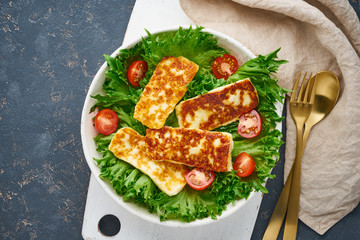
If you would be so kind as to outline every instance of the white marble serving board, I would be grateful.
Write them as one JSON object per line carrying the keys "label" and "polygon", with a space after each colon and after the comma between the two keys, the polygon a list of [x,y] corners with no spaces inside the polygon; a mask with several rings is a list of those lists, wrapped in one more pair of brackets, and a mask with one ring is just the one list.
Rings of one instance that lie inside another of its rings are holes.
{"label": "white marble serving board", "polygon": [[[93,175],[90,179],[82,230],[82,235],[85,240],[107,240],[111,239],[138,240],[181,240],[185,239],[212,240],[246,240],[250,239],[262,198],[261,193],[256,193],[250,201],[244,207],[240,209],[234,214],[228,217],[207,225],[188,228],[165,227],[161,225],[148,222],[130,213],[115,202],[111,197],[106,194]],[[115,216],[120,220],[121,226],[119,233],[112,237],[105,236],[99,231],[98,224],[101,218],[107,214],[111,214]]]}
{"label": "white marble serving board", "polygon": [[[244,207],[238,210],[235,214],[210,224],[191,228],[180,228],[168,227],[148,222],[132,214],[118,204],[108,195],[104,191],[96,180],[94,176],[91,176],[89,186],[83,222],[82,235],[84,239],[89,240],[125,239],[128,240],[160,240],[195,239],[218,240],[222,239],[227,240],[246,240],[250,239],[261,203],[262,197],[262,193],[256,193],[254,197],[249,200]],[[139,37],[139,35],[145,35],[145,29],[154,32],[160,29],[181,25],[189,25],[194,23],[185,15],[180,6],[178,0],[137,0],[130,18],[126,33],[124,39],[124,43]],[[120,232],[116,235],[112,237],[105,236],[99,231],[98,224],[100,219],[107,214],[111,214],[115,216],[120,220],[121,226]]]}

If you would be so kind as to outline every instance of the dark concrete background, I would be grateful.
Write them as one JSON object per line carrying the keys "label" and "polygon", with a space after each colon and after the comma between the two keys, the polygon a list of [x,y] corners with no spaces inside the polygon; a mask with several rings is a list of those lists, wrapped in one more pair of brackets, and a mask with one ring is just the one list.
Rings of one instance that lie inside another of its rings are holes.
{"label": "dark concrete background", "polygon": [[112,0],[95,1],[89,0],[65,1],[6,1],[0,0],[0,49],[0,165],[0,239],[81,239],[81,230],[90,172],[83,154],[80,135],[80,121],[82,108],[88,88],[98,69],[104,62],[103,53],[110,54],[121,45],[135,0],[118,1]]}
{"label": "dark concrete background", "polygon": [[[90,172],[83,155],[80,136],[80,119],[83,103],[92,79],[103,62],[103,54],[110,54],[121,45],[135,0],[99,0],[53,1],[30,0],[10,1],[0,0],[0,157],[0,239],[82,239],[81,234],[82,223]],[[300,222],[299,228],[299,239],[356,239],[360,231],[360,208],[356,209],[337,224],[322,237]],[[265,229],[282,188],[284,154],[274,171],[278,177],[268,182],[269,194],[265,195],[259,213],[252,239],[260,239]],[[356,0],[350,0],[359,15],[360,11],[360,3]]]}

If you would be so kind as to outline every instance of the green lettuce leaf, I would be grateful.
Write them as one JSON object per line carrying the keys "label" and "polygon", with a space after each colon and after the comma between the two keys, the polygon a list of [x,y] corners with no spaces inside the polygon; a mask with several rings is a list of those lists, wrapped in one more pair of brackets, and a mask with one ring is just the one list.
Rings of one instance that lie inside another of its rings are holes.
{"label": "green lettuce leaf", "polygon": [[[119,117],[119,127],[131,127],[144,136],[147,128],[133,118],[134,108],[158,63],[166,56],[183,56],[199,65],[199,70],[193,80],[188,86],[184,100],[203,94],[215,88],[249,77],[259,93],[259,104],[257,109],[261,116],[263,123],[263,129],[258,137],[251,139],[245,139],[237,133],[237,122],[213,130],[231,133],[234,140],[233,161],[240,152],[245,151],[254,158],[256,165],[255,173],[245,178],[238,178],[234,172],[216,173],[215,180],[210,187],[202,191],[196,191],[187,186],[179,194],[171,197],[160,191],[150,178],[129,164],[115,157],[108,148],[110,142],[114,134],[106,136],[100,134],[94,139],[97,145],[97,149],[103,156],[99,159],[95,159],[101,171],[100,178],[110,182],[117,193],[123,196],[125,201],[133,201],[147,208],[150,212],[158,215],[161,220],[174,219],[188,222],[198,219],[209,217],[216,219],[226,208],[229,203],[233,203],[239,199],[248,198],[252,191],[260,191],[267,194],[267,190],[264,186],[266,179],[276,177],[270,173],[279,158],[278,150],[283,143],[281,139],[281,132],[275,129],[276,124],[283,119],[276,112],[275,102],[282,101],[287,90],[283,89],[278,85],[275,74],[281,64],[287,63],[283,60],[276,60],[279,49],[264,56],[261,55],[245,63],[227,80],[217,79],[213,76],[211,67],[214,60],[228,51],[218,46],[216,38],[212,34],[201,31],[202,27],[185,29],[181,28],[175,32],[152,35],[148,31],[148,36],[132,48],[121,50],[118,57],[104,56],[108,66],[106,73],[106,78],[103,88],[104,92],[93,97],[98,101],[90,110],[109,108],[115,111]],[[127,69],[132,62],[140,59],[148,62],[148,71],[139,88],[134,88],[127,80]],[[168,118],[165,125],[174,127],[178,127],[177,119],[174,111]]]}

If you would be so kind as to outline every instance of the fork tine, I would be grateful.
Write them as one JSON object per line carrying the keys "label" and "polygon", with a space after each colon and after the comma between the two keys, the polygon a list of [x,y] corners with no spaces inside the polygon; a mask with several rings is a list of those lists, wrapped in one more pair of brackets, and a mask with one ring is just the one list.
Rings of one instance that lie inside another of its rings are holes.
{"label": "fork tine", "polygon": [[298,92],[298,96],[297,101],[299,102],[303,100],[304,98],[305,100],[304,96],[303,91],[304,93],[304,88],[306,80],[307,72],[306,72],[303,78],[299,93]]}
{"label": "fork tine", "polygon": [[314,103],[315,95],[315,82],[317,81],[318,75],[319,74],[315,74],[315,78],[312,82],[312,90],[310,99],[310,103],[312,104]]}
{"label": "fork tine", "polygon": [[294,85],[290,100],[291,101],[295,101],[295,98],[298,86],[299,81],[301,76],[301,72],[300,72],[298,77]]}
{"label": "fork tine", "polygon": [[[306,85],[306,89],[304,94],[303,99],[304,102],[308,102],[310,97],[309,96],[309,91],[311,91],[310,93],[314,92],[312,91],[314,79],[313,81],[312,77],[312,73],[310,73],[309,79]],[[304,80],[303,84],[305,82],[305,78]]]}

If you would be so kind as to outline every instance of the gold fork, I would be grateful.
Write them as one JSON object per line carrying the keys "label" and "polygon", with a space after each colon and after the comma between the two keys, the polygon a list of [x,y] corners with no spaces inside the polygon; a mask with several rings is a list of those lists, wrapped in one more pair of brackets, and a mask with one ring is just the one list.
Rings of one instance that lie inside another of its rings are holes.
{"label": "gold fork", "polygon": [[[300,179],[301,159],[303,152],[303,129],[306,121],[310,114],[314,99],[314,95],[315,91],[311,91],[313,82],[309,83],[312,78],[312,74],[311,73],[307,85],[305,85],[307,73],[305,73],[299,92],[297,93],[298,86],[301,75],[300,73],[294,85],[290,100],[290,111],[297,128],[297,136],[296,155],[295,160],[287,179],[267,228],[263,237],[263,240],[267,240],[276,239],[278,235],[287,210],[288,212],[284,234],[284,239],[296,238],[298,216],[300,187]],[[292,200],[289,199],[290,190]],[[288,205],[289,200],[293,203]],[[296,174],[293,174],[295,170]],[[297,208],[297,211],[293,210]]]}
{"label": "gold fork", "polygon": [[[293,119],[296,125],[297,131],[297,144],[295,160],[293,166],[293,173],[287,211],[284,231],[284,235],[283,239],[296,239],[298,221],[299,209],[300,196],[301,168],[301,159],[304,151],[303,142],[303,130],[305,123],[311,112],[314,103],[315,93],[311,83],[308,83],[304,96],[302,96],[303,83],[297,99],[295,101],[295,96],[292,95],[290,101],[290,111]],[[310,73],[309,82],[312,78],[312,74]],[[311,93],[310,93],[309,89],[313,89]]]}

